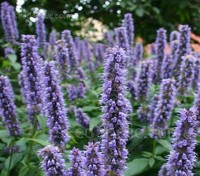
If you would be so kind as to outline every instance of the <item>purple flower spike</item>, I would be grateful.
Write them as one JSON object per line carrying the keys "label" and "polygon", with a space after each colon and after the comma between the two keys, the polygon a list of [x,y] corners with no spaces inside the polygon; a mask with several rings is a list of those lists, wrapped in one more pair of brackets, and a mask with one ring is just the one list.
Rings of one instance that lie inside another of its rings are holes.
{"label": "purple flower spike", "polygon": [[105,48],[104,44],[99,43],[95,43],[94,45],[93,52],[96,59],[96,65],[94,66],[98,67],[103,65],[105,57]]}
{"label": "purple flower spike", "polygon": [[196,125],[197,127],[196,110],[192,108],[189,110],[182,109],[180,114],[180,118],[177,122],[175,130],[173,134],[172,145],[172,150],[171,150],[167,164],[167,176],[193,176],[192,170],[196,161],[196,155],[194,149],[195,151],[196,142],[195,137],[196,139]]}
{"label": "purple flower spike", "polygon": [[186,94],[189,90],[191,87],[194,76],[194,70],[195,58],[191,55],[187,55],[183,57],[183,61],[182,61],[179,79],[178,86],[177,85],[178,89],[178,93],[182,95],[182,94]]}
{"label": "purple flower spike", "polygon": [[119,27],[115,29],[116,43],[117,46],[123,48],[128,54],[129,52],[129,47],[127,34],[126,29],[125,27]]}
{"label": "purple flower spike", "polygon": [[87,67],[90,71],[91,73],[94,69],[94,67],[92,57],[90,46],[90,44],[88,40],[83,41],[85,42],[85,48],[86,52],[85,50],[86,54]]}
{"label": "purple flower spike", "polygon": [[172,31],[170,34],[170,45],[171,43],[171,42],[175,40],[179,40],[180,33],[177,31]]}
{"label": "purple flower spike", "polygon": [[109,47],[113,47],[114,46],[114,42],[113,37],[110,31],[106,31],[108,32],[105,32],[104,37],[106,41],[106,45],[107,43]]}
{"label": "purple flower spike", "polygon": [[157,46],[156,55],[158,63],[157,64],[157,81],[161,82],[160,81],[161,75],[161,69],[162,63],[166,56],[165,49],[167,41],[165,40],[167,40],[166,37],[166,30],[162,28],[160,28],[157,32],[156,44]]}
{"label": "purple flower spike", "polygon": [[76,108],[75,106],[74,111],[74,113],[77,121],[81,126],[87,129],[89,128],[90,120],[90,119],[86,113],[85,114],[81,108]]}
{"label": "purple flower spike", "polygon": [[133,18],[131,13],[127,13],[126,15],[125,13],[124,21],[124,25],[123,25],[126,29],[128,39],[128,43],[130,47],[132,47],[134,42],[134,23]]}
{"label": "purple flower spike", "polygon": [[102,144],[101,149],[103,153],[103,156],[107,171],[107,174],[119,175],[123,175],[123,171],[125,170],[126,166],[126,161],[128,152],[126,148],[126,143],[128,139],[128,124],[127,117],[131,109],[130,102],[125,98],[126,90],[126,68],[127,58],[125,52],[122,48],[115,47],[107,50],[106,61],[103,77],[104,81],[103,86],[103,91],[100,103],[103,105],[102,110],[103,114],[101,118],[103,122],[102,139]]}
{"label": "purple flower spike", "polygon": [[135,58],[137,63],[143,60],[143,47],[142,43],[136,43],[135,50]]}
{"label": "purple flower spike", "polygon": [[100,144],[99,142],[93,143],[92,142],[88,144],[89,145],[84,148],[86,149],[85,156],[85,163],[86,175],[89,176],[105,176],[105,171],[104,166],[102,153],[100,153]]}
{"label": "purple flower spike", "polygon": [[196,92],[197,92],[199,88],[200,76],[200,68],[199,70],[200,66],[200,55],[198,54],[196,54],[195,57],[196,57],[194,65],[194,76],[193,81],[192,85],[193,83],[193,88],[195,91]]}
{"label": "purple flower spike", "polygon": [[162,63],[161,72],[161,78],[164,79],[172,78],[173,70],[173,59],[171,55],[167,55],[164,59]]}
{"label": "purple flower spike", "polygon": [[153,97],[151,102],[150,105],[148,105],[147,121],[150,123],[152,123],[153,122],[155,110],[158,103],[159,97],[156,93]]}
{"label": "purple flower spike", "polygon": [[6,127],[9,135],[14,136],[19,136],[21,132],[19,125],[19,123],[17,119],[16,108],[15,104],[14,103],[14,95],[13,90],[12,88],[9,80],[8,77],[2,76],[0,76],[0,113],[2,117],[2,120]]}
{"label": "purple flower spike", "polygon": [[144,105],[141,105],[138,109],[137,111],[138,119],[140,119],[142,122],[147,123],[149,122],[148,118],[148,114],[149,110],[150,110],[148,106]]}
{"label": "purple flower spike", "polygon": [[37,41],[37,46],[43,48],[45,47],[46,43],[46,31],[44,21],[44,15],[40,13],[37,15],[36,27]]}
{"label": "purple flower spike", "polygon": [[49,42],[51,46],[55,46],[56,44],[57,39],[57,35],[56,31],[53,30],[50,34],[49,37]]}
{"label": "purple flower spike", "polygon": [[42,66],[42,61],[41,57],[37,54],[37,47],[35,37],[31,35],[23,35],[22,38],[23,42],[21,46],[21,56],[22,64],[23,84],[24,86],[23,90],[26,91],[25,101],[27,104],[28,113],[29,117],[30,120],[33,125],[37,125],[38,123],[37,122],[36,115],[40,114],[42,110],[42,98],[43,88],[42,83],[43,79]]}
{"label": "purple flower spike", "polygon": [[67,78],[69,77],[70,69],[70,63],[69,52],[67,48],[63,46],[65,45],[61,43],[60,42],[57,46],[57,52],[55,57],[58,64],[58,65],[60,76],[62,80]]}
{"label": "purple flower spike", "polygon": [[6,40],[7,42],[11,42],[12,44],[16,43],[16,39],[18,38],[18,33],[17,29],[15,25],[16,25],[15,13],[13,7],[8,4],[7,2],[3,2],[2,4],[1,2],[1,19],[3,28],[5,35]]}
{"label": "purple flower spike", "polygon": [[151,132],[152,137],[157,138],[161,137],[163,136],[165,131],[167,128],[167,124],[166,124],[171,115],[172,110],[174,107],[176,91],[175,86],[175,81],[172,79],[164,79],[163,81],[162,79],[161,87],[159,95],[159,97],[156,108],[154,113],[154,117],[153,122],[151,126],[152,134]]}
{"label": "purple flower spike", "polygon": [[41,167],[45,174],[45,176],[68,176],[67,173],[65,165],[65,162],[60,151],[58,147],[50,145],[38,151],[38,155],[43,159],[41,163]]}
{"label": "purple flower spike", "polygon": [[67,133],[67,131],[69,127],[67,115],[64,102],[63,95],[61,91],[60,83],[57,77],[57,73],[55,69],[54,62],[52,61],[50,62],[46,62],[44,68],[44,76],[45,74],[44,83],[44,88],[45,86],[44,95],[44,109],[47,120],[47,125],[49,129],[49,136],[50,142],[54,144],[63,148],[64,148],[65,144],[69,141],[69,137]]}
{"label": "purple flower spike", "polygon": [[75,46],[73,39],[71,35],[71,31],[67,30],[64,30],[62,33],[62,37],[61,35],[62,41],[66,46],[68,48],[70,61],[71,71],[71,72],[75,73],[73,72],[77,69],[78,63],[78,57]]}
{"label": "purple flower spike", "polygon": [[68,172],[68,176],[86,176],[85,170],[84,169],[85,159],[82,153],[79,149],[73,148],[70,153],[70,157],[69,155],[71,166]]}
{"label": "purple flower spike", "polygon": [[19,38],[19,34],[17,26],[16,17],[15,10],[13,6],[9,6],[9,9],[11,20],[13,27],[15,38],[18,39]]}
{"label": "purple flower spike", "polygon": [[149,89],[152,82],[153,68],[153,62],[150,60],[146,60],[148,61],[142,61],[139,68],[138,73],[137,73],[135,82],[136,86],[136,97],[138,101],[145,101],[148,95]]}
{"label": "purple flower spike", "polygon": [[180,25],[179,28],[179,34],[180,32],[179,39],[179,47],[178,52],[177,61],[175,66],[174,75],[177,81],[179,80],[180,71],[183,58],[183,56],[190,54],[191,54],[190,37],[191,30],[189,26],[187,25]]}
{"label": "purple flower spike", "polygon": [[172,61],[173,73],[172,73],[174,76],[176,64],[178,62],[178,58],[179,46],[179,40],[175,40],[170,43],[170,48],[171,52],[170,50],[170,56]]}

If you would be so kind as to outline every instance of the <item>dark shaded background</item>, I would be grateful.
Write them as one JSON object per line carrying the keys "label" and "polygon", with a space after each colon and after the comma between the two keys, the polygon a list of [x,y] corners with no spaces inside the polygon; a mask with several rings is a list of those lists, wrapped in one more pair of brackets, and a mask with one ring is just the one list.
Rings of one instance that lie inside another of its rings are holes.
{"label": "dark shaded background", "polygon": [[[71,29],[74,35],[79,31],[87,18],[91,17],[100,21],[111,29],[120,25],[121,21],[123,17],[126,12],[131,12],[133,15],[135,23],[135,35],[143,38],[145,42],[153,42],[155,38],[156,31],[159,27],[163,27],[170,31],[176,29],[179,24],[189,24],[192,28],[192,30],[195,34],[200,35],[200,0],[120,0],[112,0],[108,1],[102,0],[35,0],[34,2],[31,0],[26,0],[22,7],[22,12],[17,14],[18,18],[18,24],[20,33],[35,33],[35,25],[30,23],[30,19],[26,16],[37,16],[33,12],[33,8],[38,7],[47,10],[47,16],[62,15],[64,10],[66,14],[63,16],[66,18],[47,18],[45,21],[47,28],[48,32],[53,28],[61,32],[64,29]],[[79,18],[76,22],[72,21],[71,15],[76,14],[74,13],[79,13]],[[16,5],[16,0],[9,0],[8,2],[12,4],[12,5]],[[0,35],[3,35],[2,26],[1,28]]]}

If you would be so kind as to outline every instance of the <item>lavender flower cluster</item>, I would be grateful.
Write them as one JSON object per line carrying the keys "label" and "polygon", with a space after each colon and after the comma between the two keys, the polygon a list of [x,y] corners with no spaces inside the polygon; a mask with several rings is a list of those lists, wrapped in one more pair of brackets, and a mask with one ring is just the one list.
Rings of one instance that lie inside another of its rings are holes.
{"label": "lavender flower cluster", "polygon": [[63,148],[68,141],[69,137],[67,133],[69,126],[67,119],[66,110],[64,105],[64,101],[59,82],[57,78],[57,73],[54,66],[54,62],[52,61],[50,62],[46,62],[44,68],[44,97],[43,101],[45,114],[47,118],[47,125],[49,129],[49,134],[50,142]]}
{"label": "lavender flower cluster", "polygon": [[116,47],[111,49],[107,51],[106,62],[103,76],[104,80],[103,89],[103,93],[101,99],[101,104],[103,104],[102,110],[103,114],[101,118],[103,123],[102,140],[102,147],[101,147],[103,154],[104,161],[106,166],[107,174],[122,175],[122,173],[125,168],[125,163],[127,156],[128,152],[126,148],[126,144],[128,137],[128,125],[127,116],[130,110],[130,105],[128,101],[125,97],[125,85],[126,65],[127,59],[125,53],[125,51],[121,48]]}
{"label": "lavender flower cluster", "polygon": [[6,41],[11,43],[14,44],[16,43],[16,41],[19,37],[18,29],[17,26],[16,17],[14,9],[14,7],[10,5],[6,2],[2,2],[4,3],[1,3],[1,20],[4,32],[5,33]]}
{"label": "lavender flower cluster", "polygon": [[171,79],[164,79],[163,81],[162,79],[161,87],[159,95],[159,98],[157,103],[156,108],[154,112],[154,116],[153,121],[151,127],[152,133],[152,137],[157,138],[162,137],[164,134],[164,132],[167,128],[167,120],[170,118],[172,110],[174,106],[176,93],[175,84],[175,80]]}

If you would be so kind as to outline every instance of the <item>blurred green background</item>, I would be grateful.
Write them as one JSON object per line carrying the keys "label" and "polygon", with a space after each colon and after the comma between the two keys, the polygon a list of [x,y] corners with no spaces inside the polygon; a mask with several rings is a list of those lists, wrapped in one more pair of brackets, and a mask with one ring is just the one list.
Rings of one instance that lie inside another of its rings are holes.
{"label": "blurred green background", "polygon": [[[46,18],[45,23],[46,23],[48,33],[53,28],[59,31],[66,29],[71,29],[74,35],[79,35],[80,31],[87,28],[85,31],[94,31],[96,30],[92,23],[85,23],[90,17],[101,22],[106,29],[112,29],[120,25],[122,19],[125,13],[129,12],[133,14],[135,25],[135,32],[136,36],[142,37],[146,43],[153,42],[155,39],[156,31],[159,27],[163,27],[170,31],[176,29],[179,24],[189,24],[192,28],[192,30],[195,34],[200,35],[200,0],[9,0],[8,2],[16,6],[18,21],[18,25],[24,27],[19,27],[21,33],[35,33],[35,28],[34,21],[39,9],[43,9],[46,14]],[[3,35],[2,26],[1,27],[0,35]],[[84,37],[84,31],[80,34]]]}

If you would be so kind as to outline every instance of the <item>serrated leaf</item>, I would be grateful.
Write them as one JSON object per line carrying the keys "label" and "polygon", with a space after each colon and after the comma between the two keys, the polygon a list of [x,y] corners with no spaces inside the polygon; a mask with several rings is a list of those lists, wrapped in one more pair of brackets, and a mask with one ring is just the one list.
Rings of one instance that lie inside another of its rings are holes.
{"label": "serrated leaf", "polygon": [[127,176],[132,176],[143,173],[147,168],[149,163],[149,159],[143,158],[138,158],[140,159],[135,159],[127,164],[128,169],[127,170],[125,174]]}

